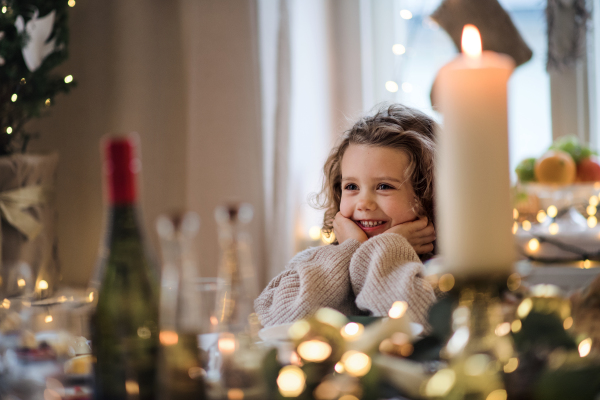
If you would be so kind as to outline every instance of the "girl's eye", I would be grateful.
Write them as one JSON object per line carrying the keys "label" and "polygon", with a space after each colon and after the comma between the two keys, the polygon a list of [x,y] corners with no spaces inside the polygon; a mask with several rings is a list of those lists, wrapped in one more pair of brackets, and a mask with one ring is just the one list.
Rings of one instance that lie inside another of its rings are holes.
{"label": "girl's eye", "polygon": [[358,190],[358,186],[356,184],[350,183],[351,184],[347,184],[344,188],[346,190]]}
{"label": "girl's eye", "polygon": [[377,186],[377,190],[388,190],[395,189],[392,186],[382,183]]}

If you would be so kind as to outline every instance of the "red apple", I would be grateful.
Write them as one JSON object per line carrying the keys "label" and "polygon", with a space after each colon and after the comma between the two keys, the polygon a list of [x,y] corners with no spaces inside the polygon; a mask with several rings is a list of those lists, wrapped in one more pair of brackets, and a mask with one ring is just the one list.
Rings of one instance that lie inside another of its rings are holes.
{"label": "red apple", "polygon": [[600,165],[596,162],[589,158],[587,158],[580,161],[577,165],[577,170],[576,181],[581,182],[593,182],[600,181]]}

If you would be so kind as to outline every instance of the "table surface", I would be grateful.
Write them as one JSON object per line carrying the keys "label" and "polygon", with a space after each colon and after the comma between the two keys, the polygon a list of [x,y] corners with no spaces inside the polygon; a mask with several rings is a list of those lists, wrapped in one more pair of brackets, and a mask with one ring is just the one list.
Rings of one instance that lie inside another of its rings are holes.
{"label": "table surface", "polygon": [[585,287],[600,274],[600,268],[597,263],[593,263],[594,267],[587,269],[581,268],[581,262],[554,264],[546,264],[528,261],[521,261],[516,264],[516,271],[523,276],[523,280],[530,285],[541,284],[552,284],[558,286],[567,293]]}

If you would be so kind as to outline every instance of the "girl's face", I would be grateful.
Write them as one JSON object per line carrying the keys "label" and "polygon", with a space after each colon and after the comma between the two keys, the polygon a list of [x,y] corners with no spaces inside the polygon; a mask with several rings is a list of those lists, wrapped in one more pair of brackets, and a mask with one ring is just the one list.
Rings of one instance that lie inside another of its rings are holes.
{"label": "girl's face", "polygon": [[415,195],[410,180],[404,176],[409,163],[408,157],[403,151],[391,148],[362,145],[350,144],[344,154],[341,165],[342,179],[342,193],[340,207],[340,211],[343,216],[352,220],[364,231],[369,238],[382,233],[396,225],[415,220],[417,216],[413,209],[415,205]]}

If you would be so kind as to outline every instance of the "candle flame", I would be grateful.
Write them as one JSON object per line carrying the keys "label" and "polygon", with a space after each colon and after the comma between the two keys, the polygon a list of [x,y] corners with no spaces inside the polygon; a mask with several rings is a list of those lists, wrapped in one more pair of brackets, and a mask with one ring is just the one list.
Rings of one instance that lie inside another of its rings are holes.
{"label": "candle flame", "polygon": [[462,52],[471,57],[479,57],[482,52],[482,44],[481,37],[479,31],[476,26],[470,24],[466,24],[463,29],[461,44],[462,44]]}

